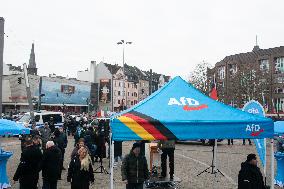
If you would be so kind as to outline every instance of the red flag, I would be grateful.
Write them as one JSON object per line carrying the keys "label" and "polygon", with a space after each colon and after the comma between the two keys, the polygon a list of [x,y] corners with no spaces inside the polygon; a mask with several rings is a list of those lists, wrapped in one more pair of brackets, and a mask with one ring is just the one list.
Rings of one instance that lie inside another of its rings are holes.
{"label": "red flag", "polygon": [[218,100],[217,89],[216,90],[216,86],[214,83],[214,87],[213,85],[212,89],[210,93],[210,97],[215,100]]}
{"label": "red flag", "polygon": [[101,111],[98,111],[97,113],[97,117],[101,117]]}

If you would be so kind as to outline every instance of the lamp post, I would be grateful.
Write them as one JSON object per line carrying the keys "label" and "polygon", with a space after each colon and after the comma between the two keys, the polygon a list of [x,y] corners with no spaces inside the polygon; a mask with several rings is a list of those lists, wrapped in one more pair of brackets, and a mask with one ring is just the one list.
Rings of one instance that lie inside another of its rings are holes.
{"label": "lamp post", "polygon": [[[123,87],[122,96],[123,94],[122,101],[122,109],[123,111],[126,104],[126,109],[127,107],[127,98],[126,98],[127,96],[126,95],[127,91],[125,91],[125,54],[124,56],[125,52],[125,45],[129,45],[133,43],[128,41],[122,40],[116,43],[119,45],[122,45],[123,47],[123,68],[122,66],[123,70]],[[125,102],[125,105],[124,104]]]}
{"label": "lamp post", "polygon": [[3,17],[0,17],[0,82],[1,80],[0,85],[0,118],[2,118],[2,86],[3,70],[3,61],[4,45],[4,23],[5,21]]}

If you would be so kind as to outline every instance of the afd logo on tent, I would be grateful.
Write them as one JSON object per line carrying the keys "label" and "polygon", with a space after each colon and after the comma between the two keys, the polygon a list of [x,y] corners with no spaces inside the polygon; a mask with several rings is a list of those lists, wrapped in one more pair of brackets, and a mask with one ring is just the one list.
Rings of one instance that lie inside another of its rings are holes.
{"label": "afd logo on tent", "polygon": [[261,134],[263,131],[264,133],[264,129],[261,128],[260,125],[256,124],[253,124],[249,125],[249,123],[246,127],[246,132],[250,132],[251,134],[249,135],[253,136],[257,136]]}
{"label": "afd logo on tent", "polygon": [[183,108],[183,110],[187,111],[191,111],[200,110],[206,108],[208,108],[208,105],[204,104],[200,104],[200,102],[192,98],[186,97],[180,97],[180,99],[177,99],[173,97],[169,99],[168,105],[171,106],[175,105],[180,106],[184,107]]}

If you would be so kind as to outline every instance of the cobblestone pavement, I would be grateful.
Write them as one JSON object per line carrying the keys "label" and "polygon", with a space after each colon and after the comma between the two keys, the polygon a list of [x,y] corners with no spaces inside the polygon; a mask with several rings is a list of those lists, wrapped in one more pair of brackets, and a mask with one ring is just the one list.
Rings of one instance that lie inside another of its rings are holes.
{"label": "cobblestone pavement", "polygon": [[[219,143],[217,157],[217,167],[225,176],[221,176],[221,174],[213,175],[209,173],[204,173],[199,176],[196,175],[208,167],[212,161],[212,146],[203,146],[196,142],[191,142],[184,144],[177,144],[175,154],[175,176],[179,177],[182,181],[180,184],[179,188],[190,189],[202,189],[206,188],[225,189],[230,189],[237,188],[237,177],[241,162],[245,160],[248,153],[256,153],[254,146],[248,146],[250,145],[243,146],[241,140],[235,140],[234,145],[228,146],[226,141]],[[7,172],[10,179],[11,180],[19,162],[20,154],[20,141],[16,138],[0,138],[0,144],[5,150],[14,152],[13,156],[9,160],[7,166]],[[95,176],[95,183],[90,188],[99,189],[105,189],[109,188],[109,175],[96,173]],[[125,188],[121,181],[120,170],[120,162],[114,170],[114,177],[115,181],[114,184],[115,188],[120,189]],[[70,155],[74,145],[74,140],[69,136],[69,141],[65,155],[64,167],[67,168],[70,160]],[[66,180],[67,171],[63,171],[62,178],[58,183],[58,189],[67,189],[71,188],[69,183]],[[123,154],[128,153],[132,144],[131,142],[123,142]],[[268,169],[270,166],[270,149],[268,144],[267,153],[268,151]],[[104,159],[104,166],[108,171],[109,169],[108,159]],[[19,183],[12,183],[12,189],[19,189]],[[270,183],[270,171],[268,171],[267,182]],[[100,165],[95,164],[93,169],[95,169]],[[38,185],[42,185],[42,179]]]}

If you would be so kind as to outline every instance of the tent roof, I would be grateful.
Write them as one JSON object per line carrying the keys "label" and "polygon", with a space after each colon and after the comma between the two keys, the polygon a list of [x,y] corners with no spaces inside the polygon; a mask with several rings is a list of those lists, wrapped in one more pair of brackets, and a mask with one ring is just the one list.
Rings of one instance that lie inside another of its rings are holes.
{"label": "tent roof", "polygon": [[30,129],[25,127],[21,124],[16,123],[16,122],[4,119],[0,119],[0,135],[13,135],[24,134],[28,134],[30,133]]}
{"label": "tent roof", "polygon": [[170,82],[143,101],[131,108],[117,115],[111,122],[112,131],[114,140],[140,140],[175,139],[182,140],[206,138],[206,139],[223,138],[268,138],[273,136],[273,120],[250,114],[218,102],[203,94],[180,77],[174,77]]}
{"label": "tent roof", "polygon": [[283,134],[284,132],[284,121],[277,121],[275,122],[274,123],[274,130],[276,134]]}

